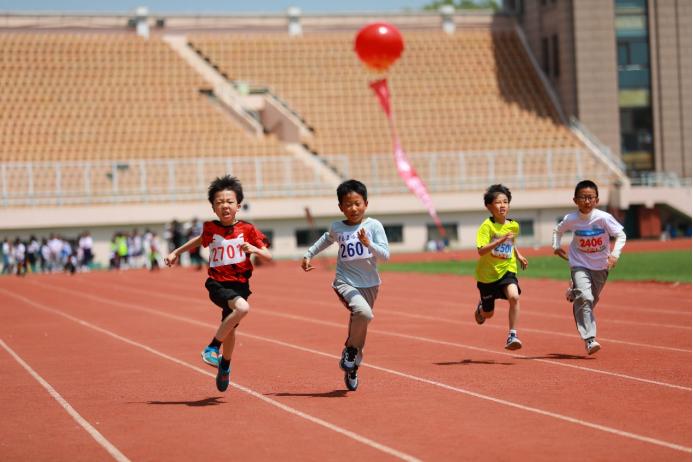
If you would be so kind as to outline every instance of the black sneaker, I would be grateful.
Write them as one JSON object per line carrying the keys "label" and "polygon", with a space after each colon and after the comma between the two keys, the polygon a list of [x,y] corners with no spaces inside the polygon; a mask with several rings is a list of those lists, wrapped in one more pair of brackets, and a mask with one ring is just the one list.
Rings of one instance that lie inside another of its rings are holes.
{"label": "black sneaker", "polygon": [[224,369],[222,365],[222,361],[220,360],[217,367],[218,369],[216,379],[216,383],[217,389],[221,392],[226,391],[229,385],[230,379],[231,364],[229,362],[228,368]]}
{"label": "black sneaker", "polygon": [[478,325],[479,323],[480,325],[484,323],[486,319],[481,313],[482,306],[482,302],[480,300],[475,311],[475,319]]}
{"label": "black sneaker", "polygon": [[359,351],[354,347],[346,347],[343,351],[341,359],[339,364],[340,368],[346,372],[353,370],[357,367],[356,362],[356,358]]}
{"label": "black sneaker", "polygon": [[349,391],[356,391],[359,383],[357,374],[358,366],[354,366],[352,370],[345,372],[344,381],[346,386]]}

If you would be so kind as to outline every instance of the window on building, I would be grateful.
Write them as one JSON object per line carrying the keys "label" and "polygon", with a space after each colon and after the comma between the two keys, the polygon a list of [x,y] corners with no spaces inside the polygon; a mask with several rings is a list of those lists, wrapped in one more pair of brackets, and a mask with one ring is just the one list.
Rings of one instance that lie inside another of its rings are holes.
{"label": "window on building", "polygon": [[389,224],[391,225],[383,225],[387,238],[389,243],[403,243],[403,225],[399,224],[393,224],[395,225]]}
{"label": "window on building", "polygon": [[312,229],[296,229],[295,232],[296,243],[297,247],[309,247],[326,232],[327,232],[327,228],[314,228]]}
{"label": "window on building", "polygon": [[545,37],[541,39],[541,47],[542,65],[542,69],[547,77],[549,74],[549,62],[550,58],[549,49],[549,39]]}
{"label": "window on building", "polygon": [[[443,223],[442,226],[444,228],[448,242],[458,242],[458,236],[457,223]],[[427,242],[432,240],[437,241],[441,239],[440,232],[435,224],[427,224]]]}
{"label": "window on building", "polygon": [[534,219],[518,219],[517,221],[520,227],[520,238],[529,238],[534,237]]}
{"label": "window on building", "polygon": [[267,247],[270,248],[272,247],[272,244],[274,240],[274,231],[270,229],[260,229],[260,230],[266,237],[268,242],[266,242]]}
{"label": "window on building", "polygon": [[621,148],[624,161],[631,172],[654,170],[653,121],[651,95],[651,79],[647,0],[615,0],[615,22],[618,71]]}
{"label": "window on building", "polygon": [[557,34],[552,35],[552,74],[554,78],[558,78],[560,75],[560,66],[559,43],[559,38]]}

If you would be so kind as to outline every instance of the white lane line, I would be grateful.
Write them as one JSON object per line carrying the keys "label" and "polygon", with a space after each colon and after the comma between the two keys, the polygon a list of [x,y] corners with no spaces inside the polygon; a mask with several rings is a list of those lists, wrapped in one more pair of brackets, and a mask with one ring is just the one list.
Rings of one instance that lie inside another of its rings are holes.
{"label": "white lane line", "polygon": [[[466,325],[471,327],[475,327],[477,323],[456,320],[440,317],[416,314],[409,313],[386,309],[378,309],[378,313],[390,314],[398,316],[420,319],[437,322],[442,322],[448,324]],[[679,348],[632,342],[599,336],[599,340],[614,343],[646,348],[652,348],[685,353],[691,353],[690,349]],[[576,339],[578,334],[571,334],[560,332],[549,331],[535,328],[522,327],[522,331],[531,332],[552,336],[557,336]],[[489,325],[488,328],[507,331],[507,328],[499,325]]]}
{"label": "white lane line", "polygon": [[122,462],[129,462],[129,459],[122,453],[95,428],[74,409],[56,390],[27,363],[10,347],[0,338],[0,346],[7,351],[9,355],[13,357],[49,394],[89,435],[117,461]]}
{"label": "white lane line", "polygon": [[[279,409],[328,429],[367,446],[402,460],[410,462],[421,462],[418,458],[397,450],[361,435],[299,410],[267,397],[251,389],[234,382],[229,383],[233,387]],[[89,322],[55,309],[44,306],[24,297],[0,288],[1,291],[33,307],[61,316],[78,324],[84,326],[128,344],[144,350],[182,366],[211,377],[217,377],[213,373],[166,354],[148,346],[100,327]],[[117,460],[127,461],[127,458]],[[179,319],[186,319],[181,317],[175,317]]]}
{"label": "white lane line", "polygon": [[[599,336],[601,340],[607,341],[620,344],[644,348],[658,349],[668,351],[680,352],[690,354],[692,350],[681,348],[627,341],[604,337]],[[176,300],[189,300],[199,305],[201,299],[182,295],[174,295],[162,293],[151,294],[151,291],[134,288],[130,286],[126,290],[131,292],[140,293]],[[537,329],[523,328],[523,330],[538,332],[547,335],[551,335],[575,338],[576,335],[549,331],[544,331]],[[301,303],[322,306],[332,306],[335,305],[324,301],[316,300],[302,299]],[[284,300],[286,297],[262,293],[254,296],[261,298],[265,297]],[[443,322],[459,323],[461,321],[451,320],[447,318],[438,317],[433,319]],[[169,287],[176,289],[180,289],[180,285],[174,286],[170,284],[163,283],[159,283],[160,286]],[[379,308],[377,312],[386,313],[399,313],[395,311]],[[569,319],[566,317],[556,316],[561,319]],[[418,315],[408,315],[412,317]],[[71,289],[62,289],[66,291]],[[612,321],[603,321],[607,323]]]}
{"label": "white lane line", "polygon": [[[665,315],[668,314],[686,316],[691,317],[691,311],[671,310],[656,308],[643,308],[638,306],[617,304],[613,301],[605,301],[601,300],[598,306],[601,310],[627,310],[629,313],[638,312]],[[412,300],[416,300],[416,294],[412,294],[414,297],[399,297],[391,293],[387,293],[382,296],[383,299],[391,300],[397,300],[400,302],[411,303]],[[291,285],[276,283],[272,281],[273,286],[277,286],[282,291],[289,291],[305,293],[305,290]],[[522,300],[527,303],[546,303],[546,298],[535,297],[523,293]],[[566,305],[570,311],[572,306],[562,297],[563,293],[568,286],[566,278],[566,286],[557,295],[555,299],[557,305]],[[473,308],[476,307],[477,301],[472,300],[467,305]],[[423,301],[429,302],[428,296],[432,294],[418,294],[423,296]],[[460,303],[444,302],[445,304],[449,304],[458,308]],[[542,315],[542,312],[536,312],[537,315]],[[672,325],[663,325],[666,327]]]}
{"label": "white lane line", "polygon": [[[590,428],[636,440],[684,452],[691,453],[691,448],[681,445],[633,433],[567,416],[560,414],[489,396],[422,377],[412,375],[391,369],[365,362],[361,365],[404,378],[460,393],[499,404],[557,419]],[[284,342],[275,339],[249,334],[243,334],[245,336],[306,352],[338,360],[339,356]]]}
{"label": "white lane line", "polygon": [[[636,440],[685,452],[691,453],[691,448],[661,440],[594,423],[571,417],[482,394],[429,379],[412,375],[402,372],[368,363],[362,363],[363,366],[367,366],[377,370],[460,393],[523,410],[554,418]],[[259,340],[334,359],[340,357],[335,355],[270,338],[257,335],[238,332],[239,335]],[[136,305],[121,303],[116,303],[119,305],[177,320],[185,321],[214,328],[216,325],[162,312],[156,310],[140,307]],[[31,304],[84,324],[90,324],[85,321],[79,320],[58,310],[54,310],[40,306],[20,296],[12,294],[16,297],[24,299]],[[92,325],[88,326],[113,336],[118,335]],[[185,365],[201,372],[211,374],[197,367],[181,362]],[[319,322],[320,324],[337,326],[337,323]],[[111,302],[106,299],[101,299],[105,302]]]}
{"label": "white lane line", "polygon": [[[690,387],[659,381],[593,368],[575,365],[541,358],[537,358],[458,343],[382,330],[369,328],[369,332],[371,333],[448,346],[493,354],[534,361],[564,367],[645,383],[688,391],[693,391]],[[52,290],[59,290],[74,295],[101,302],[163,316],[183,321],[214,328],[218,326],[198,321],[190,318],[168,314],[168,313],[143,307],[139,305],[116,301],[83,293],[75,290],[52,286]],[[344,325],[334,322],[318,320],[309,317],[253,308],[253,312],[273,316],[343,329]],[[199,304],[199,300],[195,298],[156,293],[149,291],[149,295],[175,299],[179,301],[187,299]],[[129,287],[127,291],[133,291]]]}
{"label": "white lane line", "polygon": [[[374,333],[389,336],[435,344],[467,349],[493,354],[507,356],[518,359],[525,359],[533,361],[581,370],[588,372],[595,373],[661,386],[683,390],[689,392],[693,390],[689,387],[623,374],[592,368],[585,367],[541,358],[537,358],[514,353],[509,353],[458,343],[400,333],[369,328],[369,333]],[[264,310],[254,309],[255,313],[263,314],[273,316],[305,322],[318,324],[342,329],[345,327],[341,324],[327,321],[321,321],[302,316]]]}

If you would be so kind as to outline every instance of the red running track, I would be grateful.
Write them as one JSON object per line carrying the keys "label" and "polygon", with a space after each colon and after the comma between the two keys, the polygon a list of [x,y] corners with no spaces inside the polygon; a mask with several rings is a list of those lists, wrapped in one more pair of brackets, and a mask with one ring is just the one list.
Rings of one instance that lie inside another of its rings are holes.
{"label": "red running track", "polygon": [[479,327],[472,318],[478,292],[471,277],[386,274],[369,332],[359,391],[346,392],[337,363],[346,332],[347,314],[330,289],[332,271],[302,272],[295,261],[258,268],[252,280],[251,312],[239,329],[230,389],[220,394],[214,386],[214,369],[203,364],[198,354],[214,333],[220,313],[207,299],[203,273],[181,268],[154,273],[134,271],[0,278],[0,382],[2,386],[0,460],[199,460],[217,458],[232,460],[520,460],[545,461],[585,460],[674,461],[691,459],[691,285],[608,283],[597,311],[602,349],[595,357],[586,356],[572,320],[570,305],[563,300],[564,282],[523,279],[519,332],[525,348],[512,353],[503,349],[507,325],[507,307],[499,302],[496,316]]}

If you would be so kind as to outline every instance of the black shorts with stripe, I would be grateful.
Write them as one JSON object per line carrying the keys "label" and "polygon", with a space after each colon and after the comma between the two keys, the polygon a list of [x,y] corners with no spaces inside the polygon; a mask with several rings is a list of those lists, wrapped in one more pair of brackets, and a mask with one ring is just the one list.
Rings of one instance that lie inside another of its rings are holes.
{"label": "black shorts with stripe", "polygon": [[517,285],[519,295],[521,291],[516,273],[508,271],[499,280],[489,283],[477,282],[477,288],[479,289],[482,306],[483,311],[488,312],[494,311],[495,305],[495,299],[507,299],[505,292],[505,286],[512,284]]}

